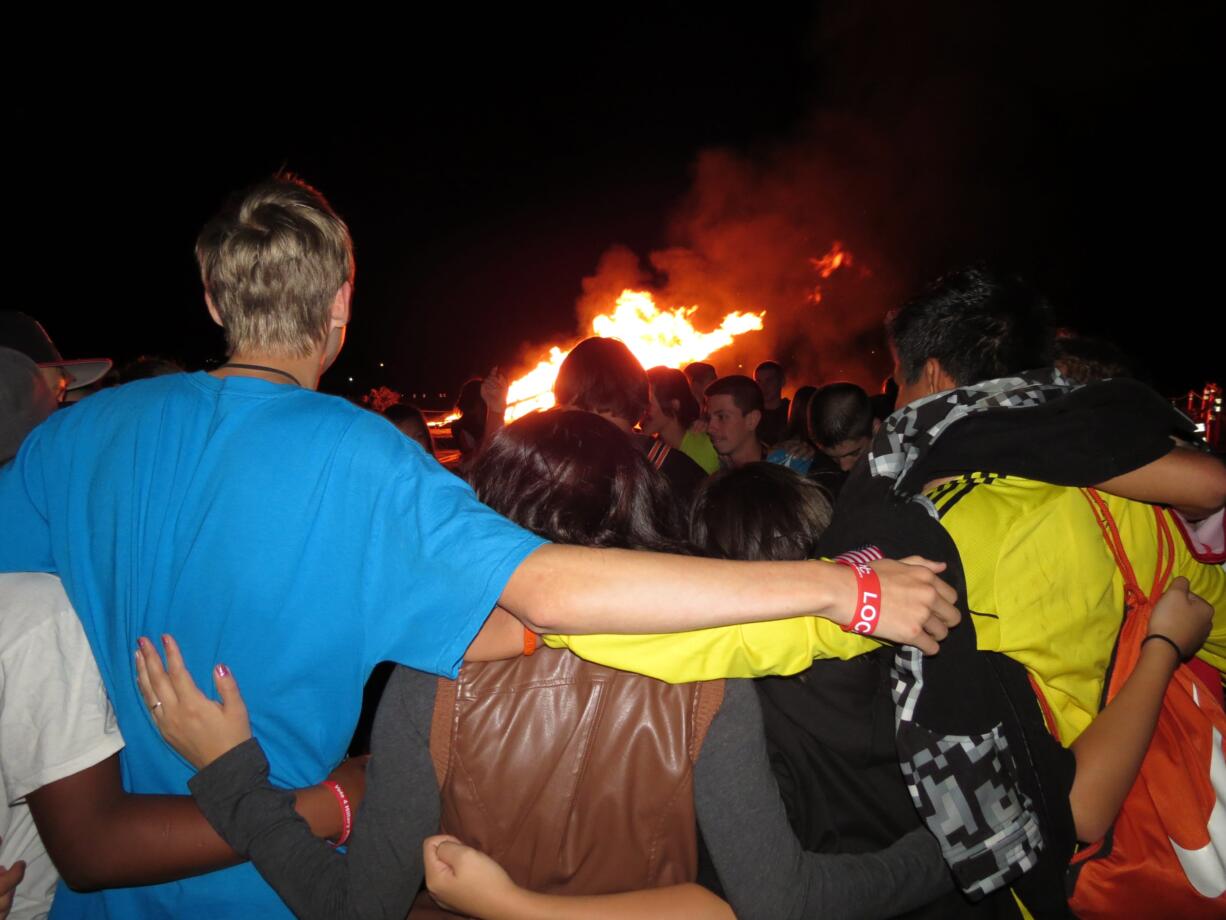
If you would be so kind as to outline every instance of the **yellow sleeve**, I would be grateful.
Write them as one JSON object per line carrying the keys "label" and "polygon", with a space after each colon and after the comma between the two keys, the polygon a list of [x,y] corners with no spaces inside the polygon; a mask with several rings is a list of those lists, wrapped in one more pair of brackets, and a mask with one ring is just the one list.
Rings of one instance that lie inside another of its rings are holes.
{"label": "yellow sleeve", "polygon": [[800,617],[663,635],[623,635],[543,636],[544,643],[555,648],[566,648],[588,661],[674,683],[725,678],[739,678],[795,674],[808,668],[815,658],[852,658],[880,647],[880,642],[842,630],[837,624],[819,617]]}
{"label": "yellow sleeve", "polygon": [[1201,597],[1214,607],[1213,624],[1208,638],[1197,656],[1226,674],[1226,570],[1223,566],[1200,563],[1193,557],[1176,525],[1171,522],[1175,546],[1174,576],[1182,575],[1188,579],[1191,591]]}

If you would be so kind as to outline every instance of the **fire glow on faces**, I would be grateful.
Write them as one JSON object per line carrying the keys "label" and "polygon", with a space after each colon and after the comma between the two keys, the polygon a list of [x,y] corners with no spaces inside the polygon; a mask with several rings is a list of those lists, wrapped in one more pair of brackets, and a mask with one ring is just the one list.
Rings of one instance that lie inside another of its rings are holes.
{"label": "fire glow on faces", "polygon": [[718,454],[725,456],[734,455],[750,441],[756,438],[756,429],[760,414],[755,411],[745,414],[736,405],[731,395],[721,394],[708,397],[706,402],[709,419],[707,432]]}

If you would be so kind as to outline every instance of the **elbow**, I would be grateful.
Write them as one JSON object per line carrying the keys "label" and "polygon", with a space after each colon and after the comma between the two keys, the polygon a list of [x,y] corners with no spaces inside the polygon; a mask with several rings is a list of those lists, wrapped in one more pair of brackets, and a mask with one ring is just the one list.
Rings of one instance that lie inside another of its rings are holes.
{"label": "elbow", "polygon": [[1070,794],[1069,801],[1076,838],[1079,843],[1086,844],[1097,842],[1105,837],[1116,817],[1116,813],[1109,813],[1094,803],[1085,801],[1085,797],[1078,794],[1079,790],[1075,786]]}
{"label": "elbow", "polygon": [[83,893],[97,891],[109,887],[100,866],[90,864],[88,860],[71,859],[53,860],[60,875],[65,884],[74,891]]}
{"label": "elbow", "polygon": [[1206,518],[1214,514],[1226,506],[1226,465],[1215,458],[1206,456],[1205,460],[1206,474],[1198,487],[1195,501],[1189,507],[1177,509],[1186,517],[1194,521]]}

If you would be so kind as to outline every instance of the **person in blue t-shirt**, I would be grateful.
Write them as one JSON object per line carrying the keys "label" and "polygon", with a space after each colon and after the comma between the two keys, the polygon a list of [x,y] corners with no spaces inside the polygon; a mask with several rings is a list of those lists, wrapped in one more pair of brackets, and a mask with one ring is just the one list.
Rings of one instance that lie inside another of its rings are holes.
{"label": "person in blue t-shirt", "polygon": [[[341,349],[349,317],[354,265],[348,230],[317,191],[290,177],[278,175],[233,200],[203,229],[196,246],[209,313],[226,331],[230,360],[213,372],[156,377],[97,394],[32,431],[15,460],[0,470],[0,570],[58,573],[84,627],[127,744],[120,758],[127,791],[182,794],[192,768],[162,745],[155,727],[159,707],[146,708],[136,688],[133,652],[138,635],[174,634],[189,651],[187,665],[199,681],[219,659],[243,673],[254,730],[264,742],[274,782],[287,787],[314,784],[341,760],[358,714],[364,682],[377,662],[386,660],[453,677],[464,658],[505,657],[522,648],[524,626],[539,632],[659,632],[808,614],[849,622],[857,595],[852,571],[825,563],[740,563],[544,543],[479,503],[467,485],[446,471],[383,418],[314,389]],[[89,893],[59,889],[53,916],[285,916],[285,907],[249,865],[164,884]],[[878,636],[932,650],[957,618],[952,592],[926,565],[880,563],[882,610]]]}

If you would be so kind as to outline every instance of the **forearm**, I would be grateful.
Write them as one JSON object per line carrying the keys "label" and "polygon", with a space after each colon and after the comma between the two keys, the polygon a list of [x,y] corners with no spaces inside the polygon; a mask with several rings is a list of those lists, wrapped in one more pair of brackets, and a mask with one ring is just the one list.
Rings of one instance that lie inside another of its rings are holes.
{"label": "forearm", "polygon": [[1121,690],[1071,746],[1076,760],[1076,774],[1069,797],[1079,841],[1090,842],[1101,839],[1114,820],[1135,780],[1153,735],[1165,692],[1178,661],[1175,651],[1161,640],[1145,643],[1135,669]]}
{"label": "forearm", "polygon": [[520,889],[516,896],[508,901],[505,908],[485,915],[482,920],[644,920],[673,917],[683,920],[736,920],[728,904],[697,884],[682,884],[667,887],[596,896],[573,896],[541,894]]}
{"label": "forearm", "polygon": [[423,873],[420,841],[439,827],[439,797],[427,740],[437,678],[397,668],[386,686],[372,732],[373,755],[367,773],[366,795],[345,854],[312,837],[289,806],[285,794],[267,784],[267,763],[253,738],[203,769],[190,784],[206,816],[240,852],[248,855],[259,872],[298,917],[326,920],[353,917],[403,920],[419,888]]}
{"label": "forearm", "polygon": [[701,828],[727,898],[743,920],[779,920],[817,916],[874,918],[902,913],[929,902],[952,889],[952,882],[936,840],[923,829],[911,832],[885,850],[855,855],[805,852],[793,833],[769,763],[760,709],[754,688],[747,682],[728,681],[724,703],[711,726],[695,769],[695,805]]}
{"label": "forearm", "polygon": [[1103,482],[1098,487],[1105,492],[1138,501],[1169,505],[1192,520],[1198,520],[1215,512],[1226,504],[1226,467],[1213,456],[1191,449],[1176,447],[1163,457],[1133,471]]}
{"label": "forearm", "polygon": [[506,586],[499,603],[535,631],[570,634],[607,633],[662,633],[807,615],[822,616],[842,624],[850,620],[850,602],[855,593],[855,578],[847,567],[821,562],[741,562],[612,549],[598,549],[550,544],[538,548],[520,565]]}
{"label": "forearm", "polygon": [[[43,789],[31,795],[31,809],[50,855],[67,883],[76,890],[85,890],[155,884],[206,873],[244,861],[214,830],[190,796],[175,796],[120,794],[111,799],[96,799],[70,816],[49,816],[47,800],[38,798]],[[322,836],[340,832],[339,808],[327,789],[318,786],[298,793],[297,808],[307,818],[313,832]]]}

